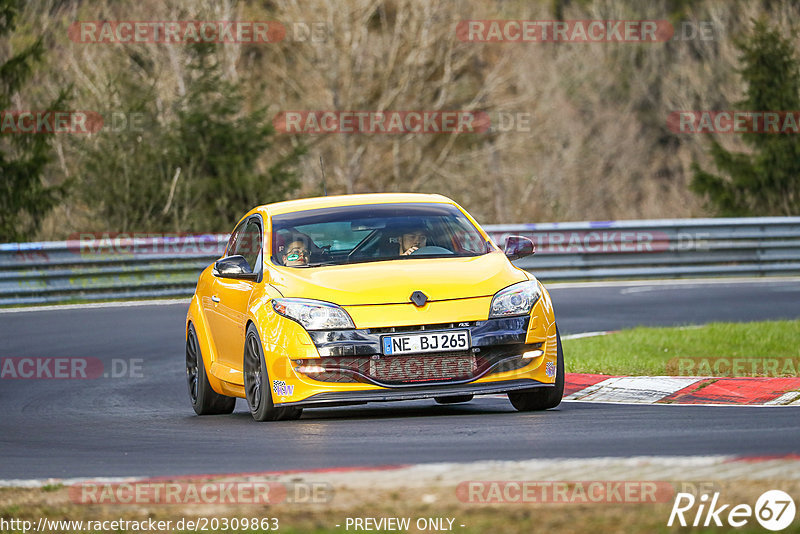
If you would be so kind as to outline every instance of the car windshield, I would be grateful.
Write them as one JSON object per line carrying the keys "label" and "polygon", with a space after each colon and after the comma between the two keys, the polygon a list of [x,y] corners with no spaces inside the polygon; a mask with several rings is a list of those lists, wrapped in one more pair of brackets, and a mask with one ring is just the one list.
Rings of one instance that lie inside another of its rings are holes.
{"label": "car windshield", "polygon": [[272,217],[272,261],[277,264],[293,267],[307,267],[392,260],[405,260],[436,257],[464,257],[482,255],[492,250],[489,243],[462,212],[453,205],[430,203],[403,203],[331,207],[283,214]]}

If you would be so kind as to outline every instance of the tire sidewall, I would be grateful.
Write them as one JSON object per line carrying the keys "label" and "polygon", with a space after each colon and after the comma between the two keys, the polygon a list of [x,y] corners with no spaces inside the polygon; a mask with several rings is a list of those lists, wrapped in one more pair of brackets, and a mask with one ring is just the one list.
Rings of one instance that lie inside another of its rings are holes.
{"label": "tire sidewall", "polygon": [[562,402],[565,382],[565,367],[560,335],[560,333],[556,326],[557,357],[556,376],[553,387],[537,388],[529,391],[513,392],[508,394],[509,399],[514,407],[519,411],[536,411],[550,409],[556,407]]}
{"label": "tire sidewall", "polygon": [[[271,393],[270,380],[266,364],[263,348],[256,327],[251,323],[247,329],[244,358],[248,358],[246,354],[248,345],[251,339],[255,338],[259,354],[258,355],[261,377],[261,399],[258,407],[254,409],[250,402],[248,397],[247,402],[251,414],[255,420],[260,421],[273,420],[277,414],[274,405]],[[248,390],[248,384],[245,382],[245,389]],[[244,380],[248,380],[246,372]]]}
{"label": "tire sidewall", "polygon": [[557,394],[559,404],[563,396],[565,381],[565,365],[560,334],[558,329],[556,326],[557,348],[557,375],[555,383],[555,387],[553,392],[554,396]]}
{"label": "tire sidewall", "polygon": [[209,404],[209,399],[207,399],[207,392],[211,389],[207,376],[203,357],[196,331],[193,325],[190,325],[191,334],[194,338],[197,362],[197,394],[195,399],[189,398],[196,413],[200,414],[205,413],[204,407]]}
{"label": "tire sidewall", "polygon": [[215,392],[211,386],[207,374],[199,338],[194,325],[190,323],[187,332],[187,346],[191,335],[194,338],[196,355],[197,375],[197,394],[195,399],[192,399],[191,390],[189,394],[190,401],[194,410],[197,415],[226,414],[232,413],[235,407],[235,399]]}

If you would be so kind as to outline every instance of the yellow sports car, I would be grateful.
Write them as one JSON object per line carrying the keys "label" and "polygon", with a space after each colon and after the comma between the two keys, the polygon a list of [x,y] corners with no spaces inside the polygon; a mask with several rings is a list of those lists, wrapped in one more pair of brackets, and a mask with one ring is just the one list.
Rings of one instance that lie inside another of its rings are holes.
{"label": "yellow sports car", "polygon": [[564,366],[560,339],[549,294],[538,280],[509,261],[534,253],[534,243],[524,237],[510,236],[501,251],[470,215],[453,201],[440,195],[404,194],[367,194],[294,200],[256,207],[241,219],[231,234],[224,256],[201,273],[186,319],[186,373],[191,402],[197,415],[232,413],[236,397],[246,398],[252,416],[259,421],[299,418],[303,407],[328,407],[372,402],[433,398],[443,404],[469,401],[476,395],[507,393],[514,408],[523,411],[555,408],[563,398]]}

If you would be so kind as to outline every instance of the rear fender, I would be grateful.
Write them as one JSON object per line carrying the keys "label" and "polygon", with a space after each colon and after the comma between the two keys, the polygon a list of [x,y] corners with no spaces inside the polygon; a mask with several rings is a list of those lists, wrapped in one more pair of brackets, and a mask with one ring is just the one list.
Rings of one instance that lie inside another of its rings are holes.
{"label": "rear fender", "polygon": [[185,327],[185,338],[188,337],[188,330],[190,322],[194,326],[202,356],[203,363],[210,386],[216,393],[223,394],[227,394],[224,389],[220,380],[211,373],[211,366],[217,358],[216,354],[209,340],[208,328],[198,296],[195,294],[192,298],[187,315]]}

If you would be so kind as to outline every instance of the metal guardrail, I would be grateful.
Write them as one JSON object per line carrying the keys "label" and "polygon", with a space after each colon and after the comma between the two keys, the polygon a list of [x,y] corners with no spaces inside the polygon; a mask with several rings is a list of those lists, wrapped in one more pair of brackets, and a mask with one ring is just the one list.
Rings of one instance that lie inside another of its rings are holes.
{"label": "metal guardrail", "polygon": [[644,220],[491,226],[488,230],[496,243],[504,243],[505,236],[513,234],[530,237],[537,245],[537,254],[514,262],[520,267],[532,272],[542,280],[622,279],[784,275],[800,273],[800,217],[765,217],[761,218],[739,218]]}
{"label": "metal guardrail", "polygon": [[131,237],[127,234],[111,234],[60,242],[14,243],[0,244],[0,306],[27,304],[66,303],[72,301],[169,297],[186,297],[193,293],[200,272],[221,256],[228,238],[226,234],[189,235],[157,237]]}
{"label": "metal guardrail", "polygon": [[[521,235],[531,238],[537,246],[536,254],[514,262],[544,281],[786,275],[800,273],[800,217],[770,217],[764,218],[648,220],[484,226],[495,242],[502,245],[507,235]],[[0,244],[0,306],[92,300],[191,296],[200,271],[220,256],[227,240],[227,234],[208,235],[140,238],[117,235],[81,241]]]}

